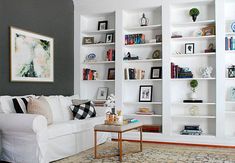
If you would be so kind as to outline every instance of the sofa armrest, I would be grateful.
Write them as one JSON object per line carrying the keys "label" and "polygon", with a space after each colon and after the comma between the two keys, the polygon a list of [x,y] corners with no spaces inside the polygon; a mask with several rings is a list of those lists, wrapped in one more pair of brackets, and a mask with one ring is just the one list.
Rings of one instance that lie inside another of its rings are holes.
{"label": "sofa armrest", "polygon": [[0,114],[0,130],[4,132],[6,131],[9,132],[32,132],[37,133],[47,128],[47,121],[45,117],[41,115],[29,114]]}

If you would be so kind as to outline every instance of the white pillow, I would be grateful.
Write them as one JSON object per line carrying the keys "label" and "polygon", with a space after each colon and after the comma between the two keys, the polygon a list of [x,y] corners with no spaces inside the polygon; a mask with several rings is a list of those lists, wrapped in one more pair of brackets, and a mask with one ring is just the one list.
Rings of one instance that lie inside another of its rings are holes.
{"label": "white pillow", "polygon": [[0,108],[1,112],[6,113],[15,113],[15,110],[14,105],[12,99],[15,98],[23,98],[28,97],[30,96],[34,98],[36,96],[34,95],[27,95],[23,96],[0,96]]}
{"label": "white pillow", "polygon": [[62,107],[60,103],[59,96],[45,96],[46,99],[50,106],[52,112],[53,118],[53,122],[63,122],[64,120],[62,109]]}
{"label": "white pillow", "polygon": [[59,97],[60,103],[62,108],[61,108],[63,113],[63,117],[64,121],[68,121],[73,119],[73,115],[71,110],[70,107],[72,104],[71,98],[69,97],[65,97],[61,95]]}

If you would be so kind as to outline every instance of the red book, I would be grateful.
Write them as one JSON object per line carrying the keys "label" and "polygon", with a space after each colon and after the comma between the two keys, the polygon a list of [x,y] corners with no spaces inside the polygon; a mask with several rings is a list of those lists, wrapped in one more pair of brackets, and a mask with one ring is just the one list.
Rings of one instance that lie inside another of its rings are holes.
{"label": "red book", "polygon": [[171,62],[171,78],[174,78],[174,64],[175,63]]}

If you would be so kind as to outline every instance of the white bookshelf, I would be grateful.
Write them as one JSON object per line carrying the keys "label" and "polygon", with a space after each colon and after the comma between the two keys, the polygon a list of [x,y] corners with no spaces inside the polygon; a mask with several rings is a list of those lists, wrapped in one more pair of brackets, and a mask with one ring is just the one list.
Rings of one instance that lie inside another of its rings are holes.
{"label": "white bookshelf", "polygon": [[[141,8],[131,0],[116,4],[100,2],[102,5],[87,4],[86,10],[78,11],[76,19],[80,24],[75,25],[75,56],[75,93],[79,93],[82,99],[96,99],[97,89],[100,87],[108,87],[111,93],[115,93],[116,97],[116,108],[122,110],[125,117],[138,119],[145,124],[149,125],[162,124],[162,133],[143,133],[143,139],[149,141],[175,142],[197,144],[235,145],[235,128],[230,124],[235,124],[235,102],[230,99],[228,92],[229,88],[235,86],[235,78],[228,78],[226,68],[230,65],[235,63],[235,50],[226,51],[224,47],[224,37],[235,37],[235,33],[231,30],[230,25],[235,19],[235,14],[232,12],[235,7],[235,1],[231,0],[169,0],[165,1],[157,0],[145,2],[141,3]],[[171,78],[171,74],[170,65],[173,62],[181,67],[189,67],[194,74],[193,78]],[[143,80],[124,80],[124,68],[131,68],[142,69],[146,72]],[[203,100],[203,103],[184,103],[182,102],[190,97],[188,95],[191,91],[189,84],[192,79],[198,80],[199,84],[197,91],[198,98]],[[153,97],[152,102],[139,102],[139,89],[140,85],[153,85]],[[125,45],[125,34],[139,34],[144,33],[146,41],[144,44]],[[180,131],[183,129],[184,125],[199,125],[203,132],[202,136],[180,135]],[[89,68],[96,69],[100,72],[98,80],[83,80],[81,73],[83,68]],[[195,31],[210,25],[216,25],[216,35],[206,36],[196,36]],[[162,74],[162,79],[151,79],[150,76],[151,67],[163,67]],[[202,78],[199,68],[213,66],[212,78]],[[111,48],[116,49],[116,61],[106,61],[104,57],[106,51]],[[189,10],[194,7],[198,8],[201,11],[195,23],[188,14]],[[147,107],[156,114],[153,115],[140,115],[134,114],[142,107]],[[108,20],[109,26],[107,30],[97,31],[98,21],[102,20]],[[185,43],[195,43],[195,48],[194,54],[185,54]],[[116,76],[115,80],[107,80],[107,69],[116,67]],[[104,38],[107,33],[115,33],[115,42],[111,43],[104,43]],[[84,62],[85,56],[90,53],[94,53],[98,56],[96,62]],[[148,26],[140,27],[139,22],[143,12],[150,21]],[[82,45],[82,37],[95,37],[95,43],[95,44]],[[131,132],[124,135],[124,139],[139,139],[138,132]],[[157,43],[150,43],[149,40],[154,39],[156,34],[162,34],[163,42]],[[139,60],[122,60],[128,52],[139,57]],[[215,45],[216,52],[205,53],[205,50],[211,42]],[[157,59],[152,59],[152,53],[157,49],[161,51],[161,58]],[[193,107],[198,107],[198,113],[192,117],[189,109]],[[183,38],[171,38],[171,34],[175,32],[180,32]],[[96,43],[101,40],[103,43]]]}

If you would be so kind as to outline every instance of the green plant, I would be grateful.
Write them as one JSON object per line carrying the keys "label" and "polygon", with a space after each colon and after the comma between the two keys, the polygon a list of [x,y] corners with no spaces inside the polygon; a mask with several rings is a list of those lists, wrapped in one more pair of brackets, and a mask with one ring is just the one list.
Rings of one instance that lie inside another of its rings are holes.
{"label": "green plant", "polygon": [[196,89],[195,89],[198,85],[198,81],[196,80],[191,80],[190,85],[192,89],[192,90],[194,93]]}
{"label": "green plant", "polygon": [[197,8],[193,8],[189,11],[189,15],[192,16],[198,16],[200,13],[198,9]]}

